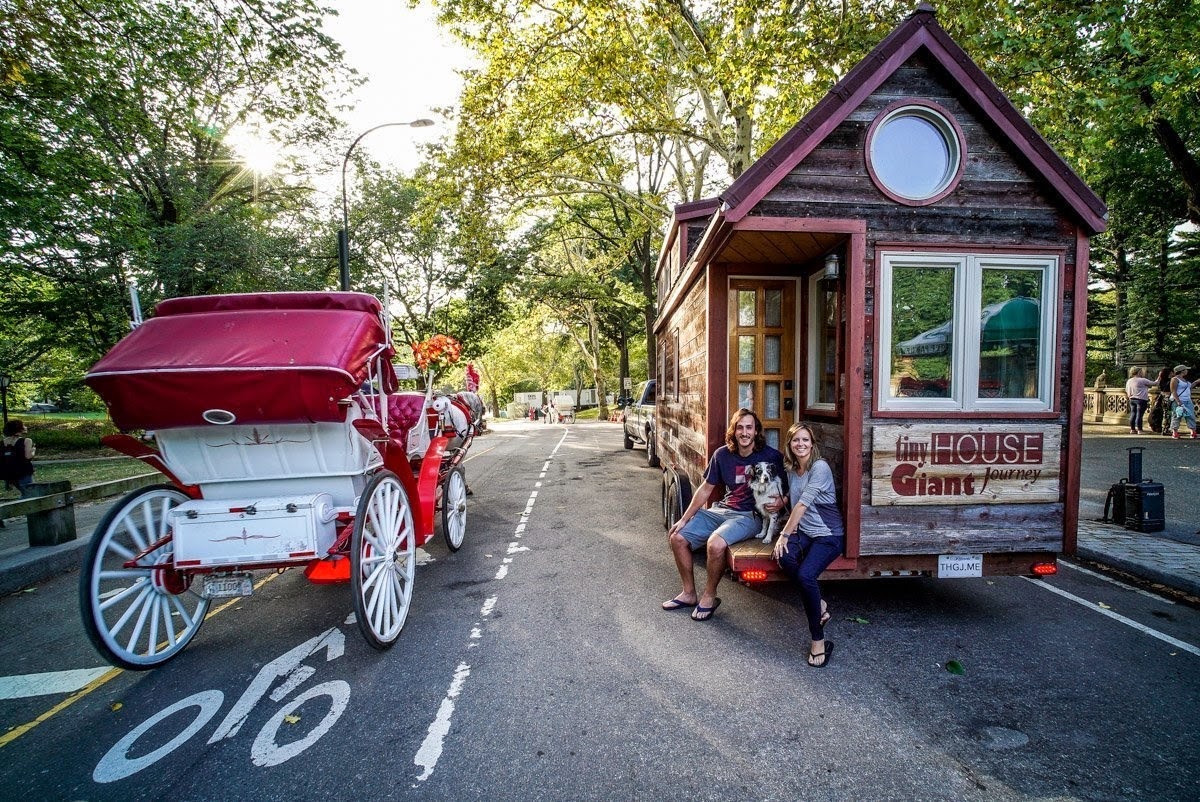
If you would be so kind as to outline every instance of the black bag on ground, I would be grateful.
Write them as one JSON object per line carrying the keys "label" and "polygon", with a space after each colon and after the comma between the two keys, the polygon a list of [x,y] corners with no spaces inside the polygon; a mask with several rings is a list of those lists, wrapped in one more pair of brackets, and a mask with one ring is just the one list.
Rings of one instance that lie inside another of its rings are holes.
{"label": "black bag on ground", "polygon": [[1124,526],[1126,520],[1126,490],[1127,483],[1126,478],[1111,486],[1106,497],[1102,521],[1108,523],[1116,523]]}

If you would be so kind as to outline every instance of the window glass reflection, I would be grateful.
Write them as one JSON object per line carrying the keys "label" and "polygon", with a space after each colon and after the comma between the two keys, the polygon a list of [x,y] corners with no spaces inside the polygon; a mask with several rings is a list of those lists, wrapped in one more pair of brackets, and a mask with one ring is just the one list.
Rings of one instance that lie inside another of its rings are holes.
{"label": "window glass reflection", "polygon": [[738,325],[743,326],[750,326],[755,325],[756,319],[756,294],[754,290],[738,290],[737,295],[738,317]]}
{"label": "window glass reflection", "polygon": [[779,289],[767,289],[765,292],[765,299],[764,321],[766,326],[778,327],[782,325],[782,300],[783,292]]}
{"label": "window glass reflection", "polygon": [[954,283],[954,269],[939,267],[895,268],[892,275],[891,396],[898,397],[950,398],[952,394]]}
{"label": "window glass reflection", "polygon": [[751,335],[738,335],[738,373],[755,373],[755,336]]}
{"label": "window glass reflection", "polygon": [[982,275],[979,346],[979,380],[978,393],[980,398],[1039,398],[1039,360],[1041,349],[1041,307],[1043,275],[1041,271],[1012,269],[984,269]]}

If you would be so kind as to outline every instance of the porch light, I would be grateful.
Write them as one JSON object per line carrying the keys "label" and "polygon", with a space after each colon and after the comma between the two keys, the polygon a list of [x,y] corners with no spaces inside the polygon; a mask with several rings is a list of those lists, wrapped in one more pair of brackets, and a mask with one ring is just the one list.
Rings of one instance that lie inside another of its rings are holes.
{"label": "porch light", "polygon": [[825,258],[824,269],[821,279],[828,281],[835,281],[839,279],[840,275],[840,261],[837,253],[831,253]]}

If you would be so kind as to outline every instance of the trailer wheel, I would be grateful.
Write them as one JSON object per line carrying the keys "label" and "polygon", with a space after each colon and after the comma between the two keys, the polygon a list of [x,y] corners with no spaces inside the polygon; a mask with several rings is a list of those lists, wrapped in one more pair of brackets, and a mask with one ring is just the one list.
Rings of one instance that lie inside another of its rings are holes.
{"label": "trailer wheel", "polygon": [[666,508],[666,526],[669,531],[682,517],[682,510],[678,484],[674,481],[672,481],[667,491]]}
{"label": "trailer wheel", "polygon": [[377,650],[389,649],[399,636],[410,608],[415,566],[415,530],[409,498],[395,473],[382,469],[374,475],[363,492],[356,511],[351,541],[352,583],[353,598],[358,625],[367,643]]}
{"label": "trailer wheel", "polygon": [[[98,525],[87,548],[80,580],[80,609],[85,631],[94,648],[109,662],[124,669],[145,670],[159,666],[177,655],[199,631],[210,602],[189,592],[191,576],[173,569],[173,543],[170,536],[168,511],[188,500],[188,496],[170,484],[141,488],[130,493],[110,509]],[[152,551],[146,549],[165,538],[165,542]],[[141,554],[133,568],[126,564]]]}

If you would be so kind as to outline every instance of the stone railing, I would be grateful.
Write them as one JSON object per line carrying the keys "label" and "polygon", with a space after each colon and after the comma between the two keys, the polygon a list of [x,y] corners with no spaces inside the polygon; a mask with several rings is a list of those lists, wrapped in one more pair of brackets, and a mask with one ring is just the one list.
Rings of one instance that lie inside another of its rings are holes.
{"label": "stone railing", "polygon": [[[1087,423],[1101,423],[1114,424],[1128,427],[1129,413],[1128,398],[1123,387],[1114,386],[1102,388],[1085,388],[1084,413],[1083,420]],[[1159,392],[1156,386],[1149,390],[1152,405]],[[1200,399],[1200,387],[1195,387],[1192,394],[1194,403]]]}

